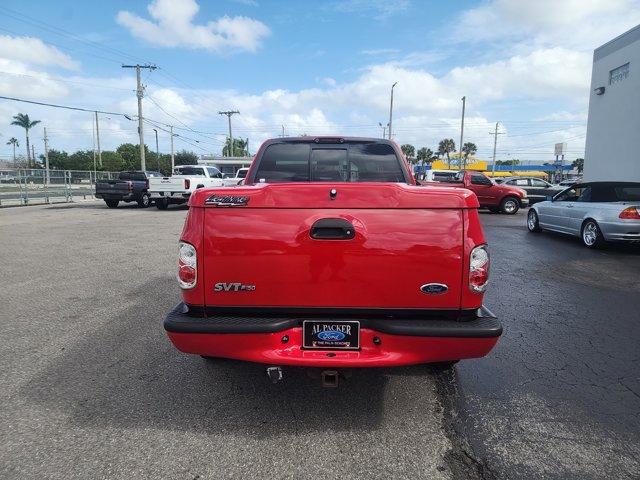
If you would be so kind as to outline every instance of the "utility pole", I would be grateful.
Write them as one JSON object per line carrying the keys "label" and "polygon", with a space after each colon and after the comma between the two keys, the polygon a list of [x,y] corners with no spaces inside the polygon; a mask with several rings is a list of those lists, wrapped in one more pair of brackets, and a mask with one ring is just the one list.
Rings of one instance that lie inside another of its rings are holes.
{"label": "utility pole", "polygon": [[392,124],[393,104],[393,99],[394,89],[398,82],[396,82],[391,86],[390,107],[389,120],[388,126],[389,128],[388,133],[388,137],[391,141],[392,135]]}
{"label": "utility pole", "polygon": [[[462,96],[462,113],[461,124],[460,145],[460,153],[459,162],[460,160],[459,166],[462,161],[463,156],[462,158],[463,152],[462,153],[463,146],[464,124],[465,112],[466,100],[466,96]],[[464,165],[464,169],[466,169],[466,161],[465,159]]]}
{"label": "utility pole", "polygon": [[246,153],[248,157],[250,156],[249,149],[249,138],[247,137],[245,146],[246,150]]}
{"label": "utility pole", "polygon": [[492,177],[496,178],[495,177],[496,158],[497,136],[504,133],[498,131],[499,122],[496,122],[494,132],[489,132],[489,134],[494,136],[493,158],[492,173]]}
{"label": "utility pole", "polygon": [[173,131],[173,126],[170,126],[170,136],[171,156],[171,174],[173,174],[173,171],[175,167],[174,145],[174,139],[173,141],[174,136]]}
{"label": "utility pole", "polygon": [[282,132],[281,137],[283,137],[284,139],[285,135],[285,127],[286,126],[282,125]]}
{"label": "utility pole", "polygon": [[46,127],[44,127],[44,137],[45,159],[45,177],[46,185],[50,185],[49,157],[48,152],[48,140]]}
{"label": "utility pole", "polygon": [[138,104],[138,123],[140,150],[141,170],[146,171],[145,151],[143,128],[142,104],[142,100],[144,93],[144,87],[141,83],[140,69],[148,69],[151,71],[157,68],[155,65],[141,65],[138,64],[134,65],[122,65],[122,68],[136,68],[136,75],[137,87],[136,92]]}
{"label": "utility pole", "polygon": [[228,118],[229,137],[230,139],[230,147],[228,153],[228,157],[233,157],[234,152],[234,148],[232,132],[231,120],[231,116],[235,114],[239,114],[240,112],[236,110],[232,110],[234,111],[219,111],[218,113],[222,115],[226,115]]}
{"label": "utility pole", "polygon": [[157,166],[158,172],[160,169],[160,159],[159,155],[158,138],[158,130],[154,128],[156,144],[156,150],[157,162]]}
{"label": "utility pole", "polygon": [[98,162],[100,166],[101,168],[102,166],[102,160],[100,142],[99,124],[98,117],[98,113],[96,110],[95,113],[96,135],[97,143]]}

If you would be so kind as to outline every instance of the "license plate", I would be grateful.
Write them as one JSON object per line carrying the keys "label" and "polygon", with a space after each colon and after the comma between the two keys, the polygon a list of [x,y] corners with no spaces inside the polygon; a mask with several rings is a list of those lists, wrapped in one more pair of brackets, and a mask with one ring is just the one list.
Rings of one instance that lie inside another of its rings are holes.
{"label": "license plate", "polygon": [[342,349],[355,350],[359,349],[360,329],[360,325],[359,321],[333,321],[305,320],[303,323],[303,348],[310,349]]}

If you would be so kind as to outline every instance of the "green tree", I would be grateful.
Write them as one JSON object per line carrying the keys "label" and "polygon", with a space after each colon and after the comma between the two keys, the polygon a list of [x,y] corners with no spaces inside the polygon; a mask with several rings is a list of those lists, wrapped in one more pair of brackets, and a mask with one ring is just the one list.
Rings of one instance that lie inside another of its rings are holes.
{"label": "green tree", "polygon": [[[139,144],[124,143],[120,145],[116,150],[122,157],[124,161],[124,170],[140,170],[141,166]],[[145,145],[145,160],[150,158],[150,153],[147,145]],[[155,164],[147,162],[147,168],[151,168]],[[155,151],[153,154],[155,160]]]}
{"label": "green tree", "polygon": [[474,155],[477,151],[477,147],[475,143],[469,142],[465,142],[462,148],[462,151],[464,159],[464,167],[465,169],[468,162],[468,157]]}
{"label": "green tree", "polygon": [[411,161],[415,156],[416,151],[414,146],[410,144],[403,144],[401,147],[402,152],[404,153],[407,158],[408,161]]}
{"label": "green tree", "polygon": [[510,160],[498,160],[496,161],[496,165],[511,166],[519,165],[520,164],[520,160],[518,159],[512,159]]}
{"label": "green tree", "polygon": [[19,147],[19,142],[15,137],[11,137],[6,143],[6,145],[12,145],[13,147],[13,161],[15,165],[16,159],[16,147]]}
{"label": "green tree", "polygon": [[183,150],[175,153],[174,157],[175,165],[196,165],[198,161],[198,155],[190,151]]}
{"label": "green tree", "polygon": [[417,151],[416,155],[416,159],[421,162],[423,176],[426,173],[425,168],[425,164],[431,164],[435,159],[434,152],[430,149],[426,147],[422,147]]}
{"label": "green tree", "polygon": [[[29,130],[41,122],[38,120],[31,120],[27,114],[18,113],[18,114],[14,116],[11,125],[15,125],[21,127],[25,129],[27,156],[28,165],[31,166],[31,156],[30,147]],[[34,164],[36,159],[33,159]]]}
{"label": "green tree", "polygon": [[230,140],[228,136],[222,151],[223,156],[242,157],[248,156],[247,148],[247,142],[240,138],[234,138],[233,143],[233,150],[229,156],[230,144]]}
{"label": "green tree", "polygon": [[94,166],[94,150],[80,150],[68,156],[68,166],[65,168],[72,170],[93,170]]}
{"label": "green tree", "polygon": [[[69,169],[69,156],[67,152],[54,149],[50,149],[48,153],[49,155],[49,164],[51,169]],[[41,162],[44,162],[45,158],[43,154],[39,156]]]}
{"label": "green tree", "polygon": [[125,166],[125,162],[121,154],[115,151],[102,151],[102,170],[107,171],[115,172],[122,171]]}
{"label": "green tree", "polygon": [[583,171],[584,167],[584,159],[582,158],[578,158],[572,162],[572,168],[576,169],[580,175]]}
{"label": "green tree", "polygon": [[456,147],[455,143],[453,139],[444,139],[439,142],[438,150],[438,154],[446,156],[447,160],[448,168],[452,167],[451,166],[450,157],[450,153],[455,151]]}

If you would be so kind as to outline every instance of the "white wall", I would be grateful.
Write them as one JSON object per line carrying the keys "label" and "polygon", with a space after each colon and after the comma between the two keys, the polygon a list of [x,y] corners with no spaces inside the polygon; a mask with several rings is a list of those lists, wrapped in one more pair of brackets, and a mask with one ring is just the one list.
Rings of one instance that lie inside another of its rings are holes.
{"label": "white wall", "polygon": [[[618,181],[640,181],[640,25],[622,36],[604,45],[595,51],[590,95],[585,157],[584,176],[585,181],[613,180]],[[629,77],[620,82],[609,86],[609,75],[610,71],[629,62]],[[594,89],[605,86],[605,94],[596,96]]]}

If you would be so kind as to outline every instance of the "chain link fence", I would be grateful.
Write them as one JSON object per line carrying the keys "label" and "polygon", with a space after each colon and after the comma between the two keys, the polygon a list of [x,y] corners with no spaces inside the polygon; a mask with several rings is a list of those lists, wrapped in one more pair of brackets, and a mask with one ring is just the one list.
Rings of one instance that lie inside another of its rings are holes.
{"label": "chain link fence", "polygon": [[71,202],[75,199],[91,197],[95,194],[95,185],[96,181],[107,179],[117,179],[119,172],[67,170],[21,169],[0,169],[0,206],[4,206],[42,204],[58,202]]}

